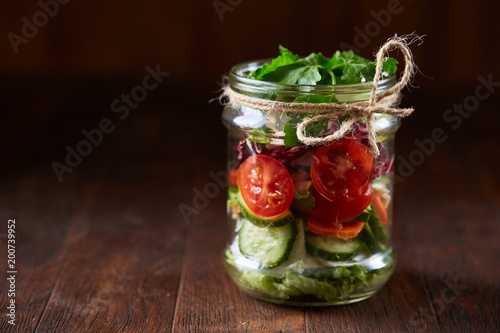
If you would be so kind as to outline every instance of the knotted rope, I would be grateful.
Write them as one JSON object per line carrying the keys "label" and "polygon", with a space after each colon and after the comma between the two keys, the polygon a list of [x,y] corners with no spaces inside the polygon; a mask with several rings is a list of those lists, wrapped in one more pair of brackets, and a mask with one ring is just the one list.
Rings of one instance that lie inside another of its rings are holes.
{"label": "knotted rope", "polygon": [[[310,118],[306,118],[297,125],[297,137],[299,141],[307,145],[325,144],[341,138],[354,128],[356,122],[362,118],[366,118],[366,126],[368,133],[368,139],[370,152],[377,157],[380,153],[376,143],[376,133],[374,123],[375,113],[403,117],[410,115],[414,110],[410,108],[393,108],[389,106],[399,104],[400,92],[410,80],[416,69],[411,51],[408,46],[419,36],[408,41],[408,37],[401,37],[395,36],[387,41],[379,50],[376,55],[376,69],[369,101],[348,104],[322,103],[303,103],[271,101],[244,95],[234,91],[228,85],[224,87],[221,98],[225,97],[229,98],[229,104],[236,107],[242,105],[265,111],[318,114]],[[400,49],[404,57],[405,67],[400,80],[393,86],[379,95],[376,92],[382,70],[385,55],[395,49]],[[344,115],[350,115],[333,134],[322,137],[310,137],[305,134],[306,126],[321,119],[335,118]]]}

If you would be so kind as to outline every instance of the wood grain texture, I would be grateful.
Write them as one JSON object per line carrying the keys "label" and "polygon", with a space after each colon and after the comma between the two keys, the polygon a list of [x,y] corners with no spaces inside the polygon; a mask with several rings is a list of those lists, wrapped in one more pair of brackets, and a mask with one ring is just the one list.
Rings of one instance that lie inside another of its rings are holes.
{"label": "wood grain texture", "polygon": [[32,332],[37,326],[53,294],[53,290],[59,278],[61,267],[67,259],[66,251],[69,245],[69,235],[78,217],[82,213],[85,206],[86,198],[85,193],[75,193],[71,191],[71,187],[82,185],[75,182],[68,182],[67,186],[61,187],[45,178],[45,173],[36,168],[30,174],[8,181],[2,181],[0,193],[0,208],[2,220],[0,244],[0,265],[2,282],[7,280],[7,219],[16,219],[16,291],[16,298],[17,324],[14,331],[5,316],[9,299],[7,295],[8,289],[5,281],[0,288],[0,306],[2,318],[0,322],[0,332]]}
{"label": "wood grain texture", "polygon": [[46,312],[37,328],[37,332],[77,331],[84,327],[92,332],[162,332],[171,330],[175,309],[175,303],[184,247],[185,224],[174,221],[168,223],[176,207],[172,206],[173,199],[171,195],[161,191],[161,184],[147,179],[134,179],[133,175],[140,173],[141,169],[128,168],[130,175],[109,177],[92,187],[90,203],[72,233],[73,241],[68,251],[68,258],[63,267]]}
{"label": "wood grain texture", "polygon": [[[225,193],[223,188],[187,223],[178,210],[178,204],[193,205],[195,193],[214,180],[210,174],[224,170],[225,133],[218,118],[221,109],[216,105],[207,106],[206,98],[199,97],[189,102],[189,107],[202,110],[194,121],[186,106],[172,106],[166,113],[156,101],[116,127],[118,129],[60,184],[46,161],[24,167],[0,183],[0,224],[16,217],[18,246],[17,325],[12,328],[5,320],[7,300],[5,284],[0,287],[0,332],[314,332],[500,332],[500,271],[498,263],[500,228],[500,165],[496,149],[500,141],[494,131],[485,130],[484,124],[500,122],[496,99],[487,100],[458,130],[447,130],[448,141],[439,145],[411,175],[396,185],[394,205],[394,244],[398,257],[395,273],[384,287],[371,298],[356,304],[324,308],[289,307],[270,304],[252,298],[237,289],[225,271],[222,262],[222,250],[228,237],[225,220]],[[417,111],[435,106],[436,114],[416,114],[406,121],[398,136],[398,154],[406,158],[415,148],[414,138],[423,140],[434,127],[444,126],[441,111],[468,95],[451,92],[447,101],[436,101],[425,94],[415,97]],[[0,230],[0,269],[5,279],[5,225]],[[191,123],[192,135],[179,142],[187,128],[171,125],[172,120],[177,124]],[[111,99],[103,98],[105,108]]]}

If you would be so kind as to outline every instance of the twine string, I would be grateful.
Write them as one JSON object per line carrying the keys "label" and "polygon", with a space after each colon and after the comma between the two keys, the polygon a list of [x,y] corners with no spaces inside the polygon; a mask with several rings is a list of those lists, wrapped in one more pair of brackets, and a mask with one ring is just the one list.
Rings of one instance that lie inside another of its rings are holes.
{"label": "twine string", "polygon": [[[325,144],[340,139],[347,133],[352,131],[357,121],[362,118],[366,118],[366,126],[368,133],[368,142],[371,153],[376,157],[380,154],[377,144],[376,132],[374,122],[375,113],[403,117],[410,115],[414,110],[410,108],[393,108],[399,104],[400,92],[410,80],[416,69],[409,46],[417,37],[409,40],[409,36],[393,36],[379,50],[376,55],[376,69],[369,101],[349,104],[321,103],[303,103],[271,101],[244,95],[234,91],[227,84],[224,88],[220,98],[227,97],[231,106],[236,107],[243,105],[264,111],[285,112],[317,115],[311,117],[307,117],[297,125],[297,139],[304,144],[309,145]],[[404,56],[405,67],[400,80],[395,85],[378,95],[376,93],[383,67],[383,63],[386,53],[398,48]],[[349,115],[348,119],[344,120],[341,125],[333,134],[322,137],[311,137],[305,133],[307,125],[323,119],[328,119]]]}

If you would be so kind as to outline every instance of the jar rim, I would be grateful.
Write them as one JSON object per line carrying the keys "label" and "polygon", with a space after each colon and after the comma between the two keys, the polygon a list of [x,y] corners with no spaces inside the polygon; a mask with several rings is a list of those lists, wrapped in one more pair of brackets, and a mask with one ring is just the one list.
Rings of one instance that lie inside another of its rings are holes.
{"label": "jar rim", "polygon": [[[291,93],[295,92],[320,94],[343,93],[363,93],[371,90],[373,86],[373,82],[369,81],[358,83],[343,84],[323,85],[315,85],[293,84],[281,83],[259,80],[247,77],[246,74],[254,71],[262,65],[270,63],[273,59],[260,59],[243,62],[235,65],[230,69],[229,76],[229,83],[232,89],[235,89],[241,92],[256,92],[271,91],[277,93]],[[394,74],[389,77],[380,80],[377,86],[377,93],[383,92],[395,84],[396,80],[396,75]]]}
{"label": "jar rim", "polygon": [[[364,101],[369,101],[373,85],[372,81],[348,84],[326,85],[314,85],[288,84],[265,81],[248,78],[246,74],[255,70],[266,63],[270,63],[271,59],[262,59],[244,62],[237,64],[231,68],[228,78],[228,82],[232,90],[245,95],[265,100],[293,102],[297,96],[314,95],[330,95],[334,94],[338,103],[352,103]],[[377,135],[384,135],[398,129],[402,121],[397,117],[376,114],[376,126],[379,119],[383,122],[389,119],[389,123],[380,124],[380,126],[377,130]],[[396,83],[396,75],[391,75],[390,77],[380,80],[377,86],[376,94],[380,94],[391,87]]]}

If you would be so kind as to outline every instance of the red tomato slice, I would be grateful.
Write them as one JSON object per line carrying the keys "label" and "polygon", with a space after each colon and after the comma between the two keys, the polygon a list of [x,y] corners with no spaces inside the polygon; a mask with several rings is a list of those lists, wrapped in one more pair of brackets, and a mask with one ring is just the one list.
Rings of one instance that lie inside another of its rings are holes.
{"label": "red tomato slice", "polygon": [[316,217],[340,223],[353,219],[359,215],[369,206],[372,201],[373,191],[371,186],[369,186],[364,193],[358,197],[339,202],[333,202],[328,200],[318,193],[314,186],[311,190],[311,194],[314,198],[315,204],[314,208],[308,209],[302,207],[296,206],[296,208]]}
{"label": "red tomato slice", "polygon": [[273,217],[281,214],[287,210],[292,202],[294,194],[294,189],[292,179],[285,166],[277,160],[267,155],[253,155],[245,160],[240,166],[238,170],[238,185],[242,198],[253,214],[267,218]]}
{"label": "red tomato slice", "polygon": [[343,223],[337,223],[337,222],[319,218],[309,215],[307,222],[307,227],[310,232],[321,235],[326,236],[333,237],[337,237],[345,239],[349,239],[354,238],[361,232],[364,226],[364,222],[355,221]]}
{"label": "red tomato slice", "polygon": [[349,199],[358,197],[364,193],[370,181],[374,167],[374,158],[367,147],[353,139],[344,139],[339,141],[334,142],[330,145],[321,147],[317,149],[312,161],[310,174],[313,184],[320,194],[331,201],[345,201]]}

